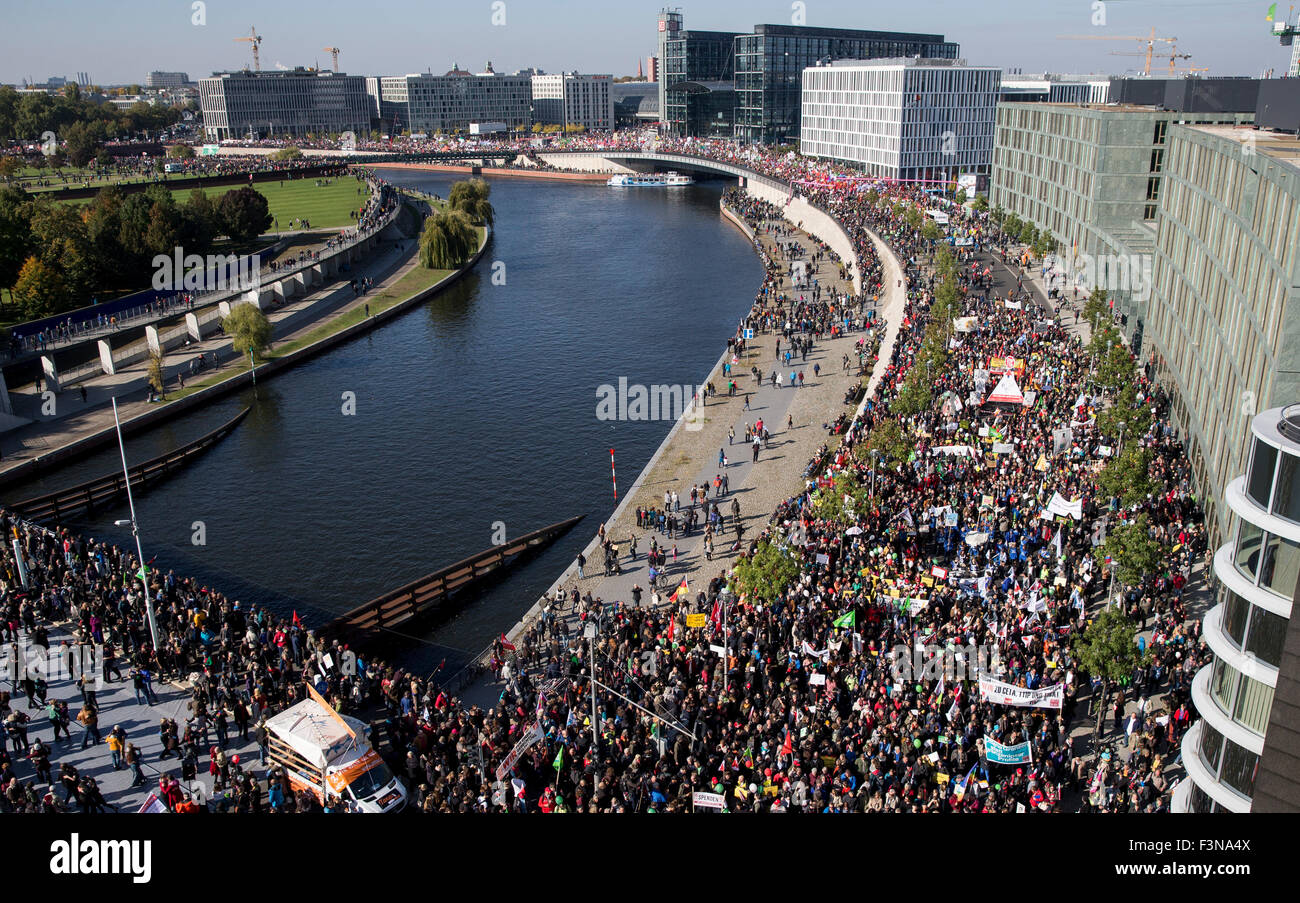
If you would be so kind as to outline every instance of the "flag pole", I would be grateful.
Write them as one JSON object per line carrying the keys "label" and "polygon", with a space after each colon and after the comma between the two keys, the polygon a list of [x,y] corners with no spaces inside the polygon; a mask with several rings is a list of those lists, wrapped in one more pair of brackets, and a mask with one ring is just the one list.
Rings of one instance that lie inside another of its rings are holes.
{"label": "flag pole", "polygon": [[614,453],[615,452],[614,448],[610,448],[611,468],[611,475],[613,486],[614,501],[617,502],[617,488]]}

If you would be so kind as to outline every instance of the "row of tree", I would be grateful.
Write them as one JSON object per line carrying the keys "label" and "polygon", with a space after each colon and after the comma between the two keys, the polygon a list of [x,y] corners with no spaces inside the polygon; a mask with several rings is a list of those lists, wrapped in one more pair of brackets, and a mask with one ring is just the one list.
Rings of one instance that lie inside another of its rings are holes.
{"label": "row of tree", "polygon": [[25,318],[34,319],[81,307],[100,294],[147,288],[156,254],[171,257],[179,247],[184,255],[206,255],[221,234],[240,241],[258,236],[270,226],[272,219],[266,197],[247,186],[225,193],[215,200],[196,188],[185,203],[178,203],[169,189],[154,184],[144,191],[127,194],[115,186],[105,187],[87,204],[63,204],[10,187],[0,188],[0,286],[7,287]]}
{"label": "row of tree", "polygon": [[52,131],[65,149],[68,159],[76,166],[84,166],[94,159],[103,142],[129,139],[146,132],[157,133],[176,123],[184,115],[181,107],[156,106],[142,102],[123,110],[114,104],[83,97],[77,85],[66,85],[64,92],[54,96],[41,92],[20,95],[10,86],[0,86],[0,143],[39,140],[44,133]]}
{"label": "row of tree", "polygon": [[993,208],[989,215],[1006,237],[1029,247],[1033,255],[1040,258],[1052,253],[1057,249],[1058,243],[1049,230],[1037,228],[1033,223],[1023,220],[1014,213],[1007,213],[1000,205]]}

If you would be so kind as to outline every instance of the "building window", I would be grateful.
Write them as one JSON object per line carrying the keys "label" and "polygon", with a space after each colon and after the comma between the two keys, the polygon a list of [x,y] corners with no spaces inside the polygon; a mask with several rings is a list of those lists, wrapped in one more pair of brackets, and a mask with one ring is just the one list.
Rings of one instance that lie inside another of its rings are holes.
{"label": "building window", "polygon": [[1300,544],[1272,534],[1267,534],[1264,541],[1264,553],[1260,569],[1259,585],[1289,600],[1293,597],[1300,574]]}
{"label": "building window", "polygon": [[1193,784],[1189,797],[1188,805],[1190,812],[1198,814],[1211,814],[1218,811],[1219,807],[1208,794],[1197,785]]}
{"label": "building window", "polygon": [[1249,629],[1246,640],[1245,651],[1252,653],[1262,661],[1274,667],[1279,667],[1287,629],[1288,620],[1259,606],[1252,606]]}
{"label": "building window", "polygon": [[1274,693],[1274,688],[1241,674],[1238,683],[1238,693],[1233,717],[1235,721],[1263,736],[1266,730]]}
{"label": "building window", "polygon": [[1274,447],[1256,437],[1253,444],[1254,448],[1249,475],[1247,481],[1247,495],[1263,509],[1268,510],[1278,450]]}
{"label": "building window", "polygon": [[1201,739],[1199,752],[1203,762],[1211,773],[1217,775],[1222,751],[1223,737],[1207,720],[1201,720]]}
{"label": "building window", "polygon": [[1252,797],[1258,762],[1258,756],[1233,742],[1227,741],[1220,781],[1248,797]]}
{"label": "building window", "polygon": [[1264,531],[1259,527],[1243,519],[1240,525],[1238,536],[1234,551],[1235,565],[1238,571],[1248,578],[1251,583],[1255,583],[1259,562],[1259,553]]}
{"label": "building window", "polygon": [[1222,599],[1223,608],[1222,621],[1222,627],[1224,632],[1233,642],[1238,649],[1242,648],[1245,635],[1245,629],[1252,606],[1246,600],[1224,587]]}
{"label": "building window", "polygon": [[1300,458],[1283,452],[1278,469],[1273,513],[1277,516],[1294,523],[1300,523]]}

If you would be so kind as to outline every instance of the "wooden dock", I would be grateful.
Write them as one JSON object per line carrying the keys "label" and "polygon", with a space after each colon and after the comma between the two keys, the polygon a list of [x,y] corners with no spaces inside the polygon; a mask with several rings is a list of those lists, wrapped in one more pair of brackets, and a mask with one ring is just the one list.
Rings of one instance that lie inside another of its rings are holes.
{"label": "wooden dock", "polygon": [[[39,521],[51,520],[114,503],[125,497],[125,481],[120,471],[75,486],[13,504],[10,509],[30,520]],[[239,414],[215,430],[179,448],[129,469],[132,489],[137,492],[160,481],[181,467],[192,458],[204,452],[231,433],[247,415],[252,408],[244,408]]]}
{"label": "wooden dock", "polygon": [[531,532],[470,557],[382,595],[348,612],[321,628],[319,634],[326,638],[347,638],[352,642],[388,629],[396,629],[413,619],[429,613],[454,593],[461,591],[515,562],[522,556],[537,551],[553,542],[577,524],[586,515],[579,515]]}

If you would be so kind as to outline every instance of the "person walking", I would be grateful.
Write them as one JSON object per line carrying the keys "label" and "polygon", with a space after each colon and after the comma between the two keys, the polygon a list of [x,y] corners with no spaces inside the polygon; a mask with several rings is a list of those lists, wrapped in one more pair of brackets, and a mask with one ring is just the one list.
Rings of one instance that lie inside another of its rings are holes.
{"label": "person walking", "polygon": [[85,749],[89,745],[101,743],[98,727],[98,717],[95,709],[90,702],[85,702],[76,719],[83,728],[83,737],[81,749]]}

